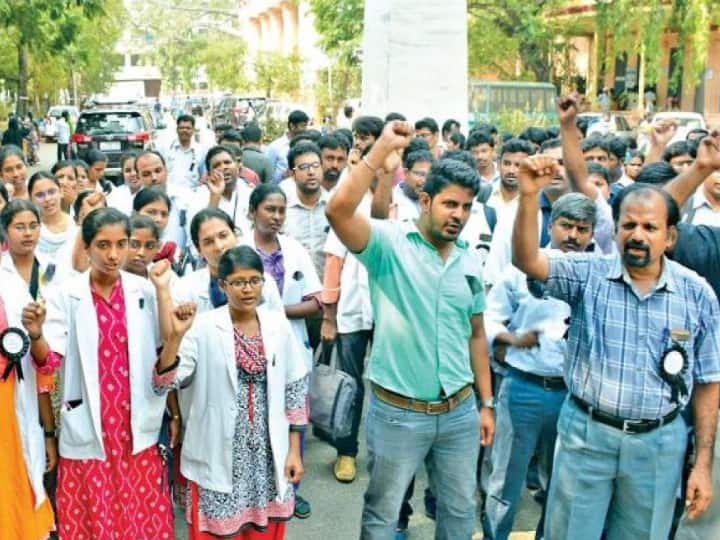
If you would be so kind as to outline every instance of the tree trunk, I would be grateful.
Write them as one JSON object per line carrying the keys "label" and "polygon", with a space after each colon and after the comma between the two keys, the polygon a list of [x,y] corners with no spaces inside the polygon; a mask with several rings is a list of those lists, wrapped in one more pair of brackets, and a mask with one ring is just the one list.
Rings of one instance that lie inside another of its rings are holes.
{"label": "tree trunk", "polygon": [[18,45],[18,87],[16,109],[16,114],[21,117],[27,113],[28,101],[28,94],[27,90],[28,82],[28,54],[27,45],[21,41]]}

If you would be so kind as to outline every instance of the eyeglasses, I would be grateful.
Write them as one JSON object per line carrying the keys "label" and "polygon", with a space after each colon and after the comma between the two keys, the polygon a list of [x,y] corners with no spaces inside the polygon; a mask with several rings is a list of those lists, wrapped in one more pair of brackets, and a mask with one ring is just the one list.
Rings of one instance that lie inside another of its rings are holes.
{"label": "eyeglasses", "polygon": [[313,163],[309,163],[298,165],[295,169],[295,170],[299,170],[305,172],[309,171],[310,169],[317,170],[321,168],[321,163],[319,162],[315,162]]}
{"label": "eyeglasses", "polygon": [[42,202],[49,198],[53,198],[59,195],[60,191],[56,188],[52,188],[44,192],[38,192],[33,196],[38,202]]}
{"label": "eyeglasses", "polygon": [[420,178],[427,178],[428,174],[428,172],[422,171],[418,171],[410,170],[409,173]]}
{"label": "eyeglasses", "polygon": [[143,242],[136,240],[130,239],[129,244],[130,248],[136,250],[143,248],[149,251],[155,250],[158,246],[158,242],[154,241],[149,241],[143,244]]}
{"label": "eyeglasses", "polygon": [[19,233],[23,233],[28,230],[32,231],[36,231],[41,225],[37,222],[33,222],[29,224],[15,224],[11,226],[15,231]]}
{"label": "eyeglasses", "polygon": [[247,280],[241,279],[229,281],[225,281],[226,284],[234,288],[239,289],[243,289],[247,287],[256,288],[261,286],[265,281],[263,277],[254,277]]}

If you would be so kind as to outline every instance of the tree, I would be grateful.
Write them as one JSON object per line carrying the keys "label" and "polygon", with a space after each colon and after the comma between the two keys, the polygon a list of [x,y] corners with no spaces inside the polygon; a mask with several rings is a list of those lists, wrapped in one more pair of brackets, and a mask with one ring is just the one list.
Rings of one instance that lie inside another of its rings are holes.
{"label": "tree", "polygon": [[359,95],[361,83],[361,65],[359,53],[362,39],[364,15],[364,0],[345,0],[341,2],[334,0],[310,0],[310,8],[314,15],[315,28],[320,37],[319,44],[329,57],[331,65],[317,73],[315,86],[317,103],[320,109],[334,111],[344,99]]}
{"label": "tree", "polygon": [[255,86],[262,91],[267,99],[277,94],[296,94],[300,87],[300,74],[301,58],[296,50],[287,57],[277,51],[258,52],[254,65]]}
{"label": "tree", "polygon": [[103,12],[104,0],[45,0],[41,2],[29,0],[0,0],[0,24],[17,56],[17,68],[16,77],[18,98],[16,112],[21,115],[26,114],[29,97],[28,92],[28,85],[31,53],[41,58],[49,56],[49,53],[60,54],[75,41],[82,19],[99,17]]}
{"label": "tree", "polygon": [[209,82],[215,87],[234,92],[248,90],[248,82],[244,76],[247,48],[244,42],[237,38],[221,35],[212,40],[207,40],[205,46],[198,54],[198,63],[205,66]]}

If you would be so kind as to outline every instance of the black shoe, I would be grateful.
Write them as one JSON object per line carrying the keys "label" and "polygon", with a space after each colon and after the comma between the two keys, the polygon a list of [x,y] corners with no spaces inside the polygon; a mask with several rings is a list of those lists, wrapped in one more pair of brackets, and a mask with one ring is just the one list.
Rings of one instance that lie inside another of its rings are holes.
{"label": "black shoe", "polygon": [[310,503],[296,493],[295,497],[294,516],[299,519],[308,519],[311,515],[311,507]]}
{"label": "black shoe", "polygon": [[424,503],[425,515],[430,519],[434,521],[436,520],[436,499],[433,493],[428,489],[426,489],[424,495]]}

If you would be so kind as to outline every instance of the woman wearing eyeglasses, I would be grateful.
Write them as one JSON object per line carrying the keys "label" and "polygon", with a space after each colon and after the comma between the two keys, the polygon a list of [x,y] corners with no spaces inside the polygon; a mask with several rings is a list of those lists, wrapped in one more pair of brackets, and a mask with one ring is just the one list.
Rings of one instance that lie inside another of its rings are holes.
{"label": "woman wearing eyeglasses", "polygon": [[182,304],[170,313],[170,332],[154,373],[156,392],[183,385],[189,405],[180,469],[189,482],[190,495],[187,499],[186,515],[190,526],[189,539],[278,540],[284,538],[285,523],[294,513],[293,482],[298,482],[304,471],[300,456],[300,432],[307,423],[307,368],[299,352],[292,328],[283,313],[259,305],[265,278],[262,260],[252,248],[240,245],[222,254],[217,267],[218,283],[228,300],[225,306],[199,315],[193,323],[194,305]]}
{"label": "woman wearing eyeglasses", "polygon": [[46,264],[56,264],[56,256],[65,244],[74,242],[77,232],[77,228],[69,214],[63,211],[61,206],[62,200],[62,194],[59,182],[55,176],[47,172],[40,171],[33,174],[29,181],[28,188],[32,202],[37,206],[40,211],[41,224],[39,240],[37,247],[37,257]]}

